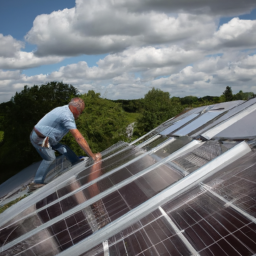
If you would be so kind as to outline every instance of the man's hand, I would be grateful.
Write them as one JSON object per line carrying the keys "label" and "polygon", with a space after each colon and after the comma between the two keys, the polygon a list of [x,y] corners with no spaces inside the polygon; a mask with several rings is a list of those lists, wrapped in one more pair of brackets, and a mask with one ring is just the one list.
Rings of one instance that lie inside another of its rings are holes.
{"label": "man's hand", "polygon": [[80,146],[86,153],[88,156],[93,157],[91,158],[95,161],[97,161],[101,160],[101,154],[99,153],[93,154],[87,142],[78,129],[70,129],[71,134],[72,134],[76,141]]}
{"label": "man's hand", "polygon": [[102,158],[101,154],[99,153],[95,153],[97,154],[94,154],[93,160],[96,161],[100,161]]}
{"label": "man's hand", "polygon": [[49,137],[45,137],[45,139],[43,141],[41,146],[44,147],[49,148],[50,146],[49,141]]}

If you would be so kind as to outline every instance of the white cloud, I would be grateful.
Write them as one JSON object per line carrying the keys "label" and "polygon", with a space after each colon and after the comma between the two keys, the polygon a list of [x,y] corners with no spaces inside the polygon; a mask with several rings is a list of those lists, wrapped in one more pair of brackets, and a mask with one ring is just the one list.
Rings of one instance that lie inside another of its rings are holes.
{"label": "white cloud", "polygon": [[139,11],[137,12],[148,10],[146,11],[155,10],[169,12],[173,12],[182,11],[200,14],[204,13],[210,15],[236,15],[250,12],[255,6],[255,0],[248,0],[244,1],[238,0],[204,0],[157,0],[159,1],[151,0],[138,1],[136,0],[116,0],[112,2],[114,2],[120,6],[120,7],[127,8],[132,11]]}
{"label": "white cloud", "polygon": [[10,35],[6,36],[5,36],[2,34],[0,34],[0,57],[15,57],[16,53],[19,52],[20,49],[24,47],[24,43],[15,39],[11,36]]}
{"label": "white cloud", "polygon": [[16,53],[14,57],[0,57],[0,68],[5,69],[26,69],[36,67],[43,65],[51,64],[59,62],[63,60],[63,59],[64,58],[55,56],[39,57],[35,56],[33,52],[26,52],[20,51]]}
{"label": "white cloud", "polygon": [[197,51],[187,51],[178,47],[175,46],[167,48],[162,48],[158,49],[153,47],[131,48],[121,53],[107,55],[103,60],[98,61],[98,66],[88,67],[87,62],[82,62],[65,66],[60,68],[59,71],[54,72],[49,76],[54,80],[75,77],[78,79],[83,79],[97,81],[112,79],[125,73],[137,72],[141,72],[143,77],[151,78],[159,76],[168,75],[172,72],[177,72],[182,67],[184,67],[191,62],[202,58],[202,54]]}
{"label": "white cloud", "polygon": [[188,39],[198,40],[210,35],[216,30],[216,19],[206,15],[198,15],[185,13],[181,13],[174,15],[166,15],[168,13],[151,11],[149,12],[132,12],[125,8],[119,8],[118,1],[102,0],[89,0],[87,1],[77,0],[76,7],[71,9],[65,9],[61,11],[53,12],[48,15],[45,14],[37,16],[30,31],[27,34],[25,38],[29,42],[37,45],[37,50],[36,54],[39,56],[52,55],[58,55],[63,56],[85,54],[96,54],[118,52],[132,46],[142,46],[173,43]]}
{"label": "white cloud", "polygon": [[[230,15],[244,13],[256,6],[255,0],[240,1],[236,0],[228,0],[224,2],[219,0],[158,0],[131,1],[123,0],[76,0],[76,7],[37,16],[31,29],[25,37],[28,42],[36,45],[36,52],[30,52],[20,51],[25,44],[9,36],[0,35],[0,69],[17,69],[17,71],[0,71],[0,100],[9,96],[22,89],[24,85],[42,84],[51,81],[62,81],[73,85],[83,92],[94,90],[109,98],[140,98],[153,86],[169,91],[173,95],[181,96],[190,95],[220,95],[228,84],[236,90],[244,90],[251,91],[255,89],[256,54],[251,56],[243,51],[250,49],[252,54],[256,46],[256,21],[235,18],[217,28],[220,14]],[[104,59],[99,60],[95,66],[91,67],[84,61],[64,66],[48,75],[27,76],[21,73],[23,69],[59,62],[68,56],[83,54],[91,54],[109,53]]]}
{"label": "white cloud", "polygon": [[222,51],[222,53],[226,47],[226,49],[239,48],[243,49],[248,48],[256,48],[256,20],[242,20],[238,18],[234,18],[227,23],[220,26],[219,30],[214,33],[211,37],[201,41],[199,41],[197,47],[206,50],[211,51],[215,50],[216,51]]}
{"label": "white cloud", "polygon": [[[1,92],[0,101],[3,97],[3,92],[8,92],[8,101],[11,94],[22,89],[24,85],[28,85],[41,84],[55,80],[74,85],[83,93],[89,90],[94,90],[101,93],[102,96],[113,99],[127,98],[125,99],[143,97],[153,86],[170,92],[172,96],[180,96],[193,95],[197,96],[214,95],[221,95],[227,85],[231,86],[234,92],[241,90],[246,91],[254,91],[256,82],[256,66],[255,62],[256,54],[251,56],[239,53],[235,54],[227,53],[222,56],[218,56],[206,57],[202,60],[198,60],[193,66],[188,66],[184,61],[184,67],[175,71],[167,76],[156,79],[152,74],[147,76],[140,75],[147,69],[149,57],[151,63],[155,63],[155,67],[150,67],[153,71],[163,64],[157,60],[168,60],[168,54],[164,57],[158,58],[163,52],[151,48],[151,56],[147,57],[142,55],[143,49],[134,50],[133,54],[114,54],[105,58],[98,62],[99,66],[89,67],[86,62],[82,62],[62,67],[59,70],[48,75],[40,75],[28,77],[16,71],[0,71],[0,84]],[[138,72],[138,76],[134,75],[134,70]],[[145,48],[145,53],[150,48]],[[168,62],[171,68],[172,62]]]}
{"label": "white cloud", "polygon": [[40,57],[35,56],[34,52],[29,52],[21,51],[21,48],[24,48],[24,43],[15,39],[11,36],[4,36],[0,33],[0,69],[24,69],[31,68],[43,65],[55,63],[59,62],[64,59],[63,58],[63,57],[54,56]]}

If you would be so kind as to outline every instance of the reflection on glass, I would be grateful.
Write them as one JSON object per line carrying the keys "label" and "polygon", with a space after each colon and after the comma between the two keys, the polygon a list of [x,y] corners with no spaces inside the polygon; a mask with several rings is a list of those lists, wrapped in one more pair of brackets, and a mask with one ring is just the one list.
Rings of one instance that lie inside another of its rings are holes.
{"label": "reflection on glass", "polygon": [[227,150],[219,141],[208,141],[203,144],[203,145],[188,153],[184,155],[173,160],[171,161],[175,164],[184,170],[190,173],[196,170],[209,162],[217,157],[223,153]]}
{"label": "reflection on glass", "polygon": [[169,216],[183,233],[193,247],[197,250],[200,255],[252,255],[256,248],[256,245],[253,241],[252,237],[256,237],[256,233],[255,229],[253,230],[252,224],[249,219],[248,219],[227,205],[221,200],[210,193],[198,187],[195,189],[164,205],[163,207]]}
{"label": "reflection on glass", "polygon": [[157,139],[148,144],[141,148],[144,149],[142,150],[149,151],[155,147],[159,145],[168,139],[169,139],[169,137],[163,136],[162,136]]}
{"label": "reflection on glass", "polygon": [[186,145],[193,140],[190,137],[186,136],[178,138],[176,140],[160,149],[153,154],[155,155],[162,159],[170,155],[179,149]]}
{"label": "reflection on glass", "polygon": [[[159,211],[155,211],[154,213],[150,214],[141,220],[113,236],[108,238],[109,252],[111,256],[128,255],[191,255],[184,244],[176,234],[169,224]],[[93,255],[98,256],[102,255],[103,247],[100,243],[99,245],[88,251],[79,256],[86,256]]]}

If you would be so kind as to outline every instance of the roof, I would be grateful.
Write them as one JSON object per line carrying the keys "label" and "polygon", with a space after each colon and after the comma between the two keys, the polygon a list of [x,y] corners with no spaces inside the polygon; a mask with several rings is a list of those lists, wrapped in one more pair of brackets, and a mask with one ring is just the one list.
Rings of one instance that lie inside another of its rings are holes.
{"label": "roof", "polygon": [[119,142],[102,153],[103,160],[95,164],[87,160],[71,167],[67,165],[65,169],[53,170],[48,177],[48,184],[10,208],[0,215],[0,233],[1,255],[112,255],[225,255],[255,255],[256,251],[255,239],[256,235],[256,153],[253,148],[256,131],[254,115],[256,110],[256,98],[248,101],[235,101],[197,108],[165,122],[147,134],[132,143]]}

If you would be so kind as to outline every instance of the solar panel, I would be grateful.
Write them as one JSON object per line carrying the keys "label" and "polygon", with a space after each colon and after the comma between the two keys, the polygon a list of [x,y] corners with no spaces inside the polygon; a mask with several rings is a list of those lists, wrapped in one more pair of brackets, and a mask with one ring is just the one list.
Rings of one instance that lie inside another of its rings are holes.
{"label": "solar panel", "polygon": [[[172,193],[177,189],[178,192],[185,191],[181,188],[188,190],[191,188],[189,183],[194,185],[199,184],[194,182],[194,176],[199,181],[208,177],[218,171],[220,166],[226,166],[225,162],[230,162],[231,159],[237,159],[248,152],[248,148],[246,148],[244,143],[241,143],[197,171],[192,174],[192,176],[181,179],[179,182],[159,193],[159,195],[154,196],[144,201],[152,192],[152,188],[149,188],[147,196],[144,192],[134,193],[137,192],[134,186],[142,187],[137,184],[133,183],[128,184],[133,187],[129,189],[122,187],[123,191],[117,190],[122,193],[121,199],[115,192],[107,197],[102,199],[106,208],[110,207],[109,213],[108,217],[112,218],[110,223],[97,232],[97,234],[89,236],[81,243],[67,250],[63,251],[60,255],[69,255],[75,252],[76,256],[82,254],[86,249],[89,250],[93,248],[99,249],[98,243],[105,241],[110,237],[128,227],[138,220],[138,218],[142,218],[148,214],[148,210],[158,206],[168,198],[171,198]],[[119,211],[111,212],[111,203],[118,201]],[[126,214],[121,216],[117,219],[114,218],[118,215],[120,211],[126,212]],[[126,204],[131,210],[127,211],[126,207],[121,202],[124,197]],[[180,239],[184,242],[185,241],[180,238],[181,236],[177,234]],[[117,200],[110,200],[114,198]],[[213,171],[215,167],[216,171]]]}
{"label": "solar panel", "polygon": [[227,148],[218,141],[207,141],[201,146],[191,152],[187,153],[187,154],[176,159],[172,160],[172,162],[180,167],[185,171],[190,173],[214,159],[223,153],[228,150]]}
{"label": "solar panel", "polygon": [[203,114],[195,120],[184,127],[180,129],[174,133],[173,134],[173,135],[178,136],[184,136],[199,128],[201,126],[213,119],[217,117],[219,115],[223,113],[223,111],[210,111]]}
{"label": "solar panel", "polygon": [[253,111],[253,112],[242,118],[238,121],[231,125],[214,136],[214,138],[218,138],[235,139],[252,139],[256,137],[256,128],[254,124],[254,121],[256,117],[256,111]]}
{"label": "solar panel", "polygon": [[192,114],[184,118],[179,121],[178,121],[166,129],[159,133],[162,135],[167,135],[171,133],[187,123],[192,120],[198,116],[198,114]]}
{"label": "solar panel", "polygon": [[232,108],[219,118],[210,123],[203,127],[202,128],[202,129],[193,134],[193,137],[195,137],[204,133],[205,132],[227,120],[238,113],[255,104],[256,102],[256,98],[249,100]]}
{"label": "solar panel", "polygon": [[[104,152],[104,160],[93,165],[88,161],[86,166],[79,164],[69,171],[71,175],[64,174],[51,183],[48,191],[44,188],[31,196],[31,201],[24,199],[23,209],[15,207],[4,215],[6,219],[1,223],[0,234],[1,255],[84,255],[103,255],[130,255],[134,256],[155,255],[255,255],[256,251],[255,239],[256,235],[256,177],[255,173],[256,155],[245,142],[193,141],[188,135],[176,139],[156,134],[164,130],[163,134],[175,131],[187,131],[197,129],[218,117],[222,119],[224,111],[240,103],[231,102],[192,110],[179,117],[168,121],[140,140],[145,140],[138,147],[124,142],[119,143]],[[181,122],[186,124],[172,130],[176,124]],[[191,118],[199,114],[198,119]]]}
{"label": "solar panel", "polygon": [[[164,211],[155,211],[115,235],[108,238],[108,252],[112,255],[121,255],[117,253],[125,252],[129,255],[163,255],[192,255],[254,255],[256,248],[256,244],[253,238],[256,234],[255,226],[252,221],[228,205],[222,200],[204,188],[204,184],[200,183],[201,184],[158,208]],[[249,153],[239,160],[226,167],[203,182],[206,184],[221,184],[219,180],[223,181],[236,175],[242,175],[241,170],[250,173],[248,168],[255,159],[255,153]],[[101,255],[104,249],[101,243],[91,250],[79,255]],[[233,167],[236,167],[235,174],[233,172]],[[169,217],[167,219],[164,213]]]}

